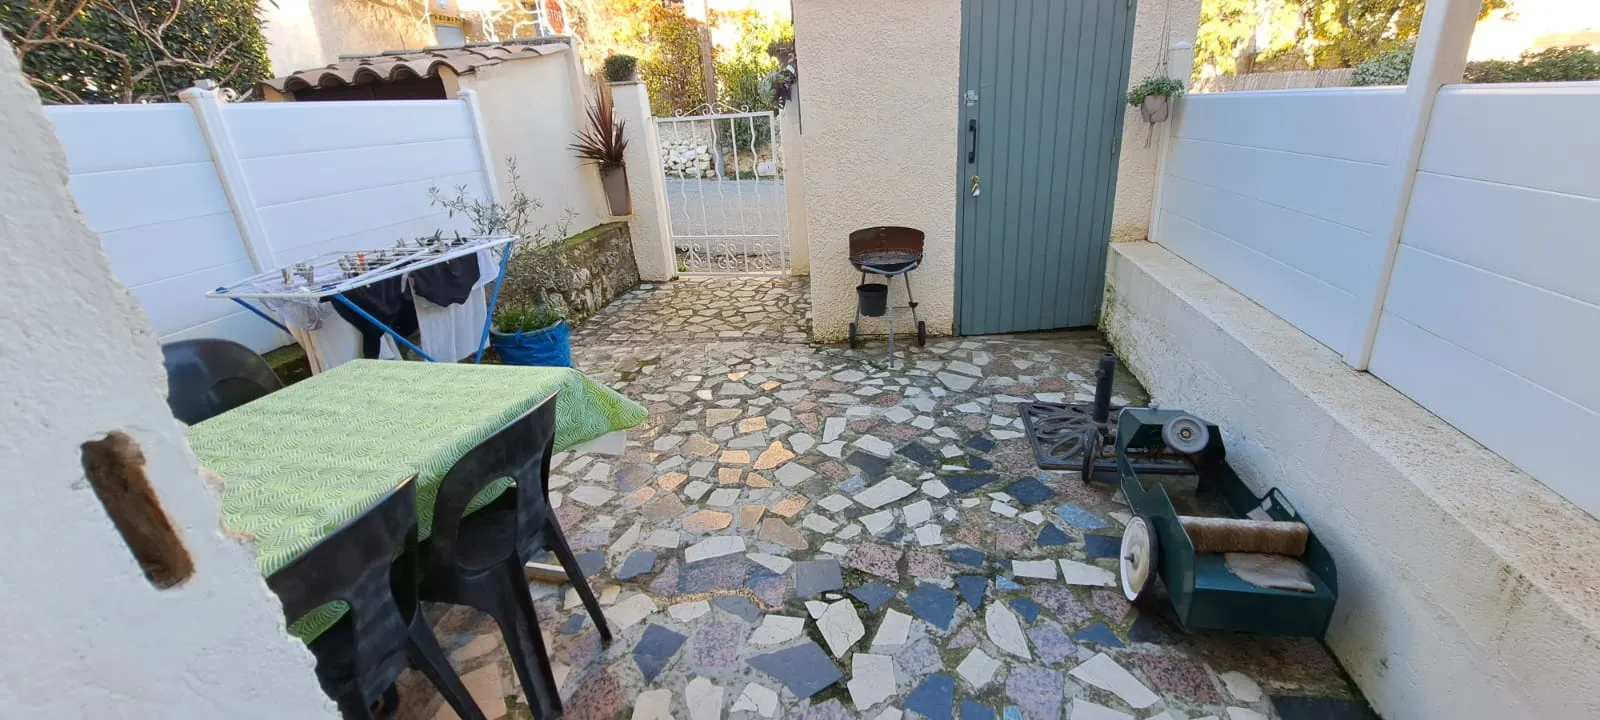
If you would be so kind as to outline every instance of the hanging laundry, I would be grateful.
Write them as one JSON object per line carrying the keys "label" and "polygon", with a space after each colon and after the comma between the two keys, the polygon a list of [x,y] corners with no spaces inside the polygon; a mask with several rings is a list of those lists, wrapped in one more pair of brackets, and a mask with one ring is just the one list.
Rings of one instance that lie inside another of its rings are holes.
{"label": "hanging laundry", "polygon": [[[346,291],[343,296],[378,321],[403,336],[407,336],[418,330],[417,314],[408,288],[403,277],[397,276]],[[369,359],[379,359],[381,344],[386,332],[365,319],[345,305],[331,298],[325,298],[324,302],[331,302],[336,312],[360,332],[362,339],[362,357]]]}
{"label": "hanging laundry", "polygon": [[454,273],[453,279],[470,274],[473,278],[463,299],[452,304],[445,303],[452,295],[441,293],[437,278],[418,278],[419,274],[433,268],[426,268],[411,275],[414,285],[415,306],[423,350],[436,360],[455,361],[475,354],[483,341],[483,329],[489,314],[484,287],[498,276],[499,268],[488,251],[482,251],[473,256],[449,262],[470,265],[471,270]]}

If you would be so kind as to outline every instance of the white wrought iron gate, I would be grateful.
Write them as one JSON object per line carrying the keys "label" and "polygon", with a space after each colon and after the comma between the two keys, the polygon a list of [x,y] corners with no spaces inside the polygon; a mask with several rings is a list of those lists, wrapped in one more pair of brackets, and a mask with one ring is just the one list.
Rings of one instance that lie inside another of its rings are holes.
{"label": "white wrought iron gate", "polygon": [[655,118],[666,183],[671,234],[680,273],[778,273],[788,270],[787,207],[777,118],[773,112],[733,112]]}

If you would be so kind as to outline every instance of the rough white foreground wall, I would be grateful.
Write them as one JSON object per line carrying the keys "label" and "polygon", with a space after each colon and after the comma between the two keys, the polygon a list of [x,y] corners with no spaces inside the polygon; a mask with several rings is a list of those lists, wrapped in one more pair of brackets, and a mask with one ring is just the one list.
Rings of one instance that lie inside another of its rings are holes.
{"label": "rough white foreground wall", "polygon": [[[0,655],[0,716],[22,718],[337,718],[314,678],[312,657],[301,642],[286,635],[280,605],[265,587],[249,548],[220,535],[218,505],[200,479],[180,428],[163,401],[165,383],[154,333],[130,292],[113,278],[106,256],[68,194],[66,157],[39,108],[36,94],[22,80],[10,47],[0,43],[0,177],[0,237],[9,258],[0,268],[3,295],[0,329],[10,341],[0,360],[0,394],[8,400],[0,440],[0,457],[11,474],[0,486],[0,504],[14,510],[0,526],[0,629],[10,648]],[[84,477],[79,446],[115,430],[126,432],[141,446],[153,487],[194,561],[196,572],[185,584],[161,591],[149,584]]]}
{"label": "rough white foreground wall", "polygon": [[509,201],[512,192],[505,158],[516,157],[523,191],[543,204],[543,208],[532,215],[532,227],[557,226],[567,209],[577,214],[568,224],[572,233],[612,220],[605,204],[596,167],[579,162],[570,149],[585,109],[573,99],[583,96],[581,78],[574,77],[577,67],[569,50],[549,55],[503,63],[459,77],[460,88],[476,89],[501,197]]}
{"label": "rough white foreground wall", "polygon": [[1600,82],[1496,86],[1451,86],[1440,92],[1426,140],[1371,361],[1372,372],[1599,518],[1600,478],[1583,450],[1600,440],[1600,381],[1595,374],[1600,351],[1600,182],[1600,139],[1593,122],[1600,113]]}
{"label": "rough white foreground wall", "polygon": [[[815,336],[820,341],[841,341],[853,316],[859,275],[848,262],[848,236],[851,231],[876,225],[908,225],[927,233],[924,263],[912,275],[919,315],[931,334],[950,334],[954,317],[957,102],[961,24],[961,0],[884,0],[866,3],[849,0],[794,0],[797,54],[805,59],[801,82],[804,88],[803,149],[807,169],[804,184]],[[890,305],[905,305],[904,283],[897,279],[890,295]],[[869,319],[863,326],[864,333],[885,333],[887,324]],[[896,329],[910,329],[908,314]]]}
{"label": "rough white foreground wall", "polygon": [[1240,92],[1190,95],[1176,104],[1165,164],[1160,212],[1151,239],[1250,297],[1322,343],[1345,355],[1354,351],[1361,340],[1384,261],[1387,238],[1380,236],[1385,221],[1384,168],[1395,148],[1403,88],[1361,88]]}
{"label": "rough white foreground wall", "polygon": [[[1161,406],[1191,411],[1222,426],[1230,463],[1255,491],[1281,486],[1336,559],[1340,596],[1326,641],[1380,715],[1386,718],[1458,720],[1466,718],[1600,718],[1600,684],[1593,682],[1600,652],[1600,523],[1373,376],[1352,370],[1335,354],[1247,298],[1157,245],[1119,242],[1111,250],[1104,328],[1121,357]],[[1484,411],[1554,431],[1545,418],[1518,415],[1502,402]]]}
{"label": "rough white foreground wall", "polygon": [[[1163,128],[1145,123],[1137,107],[1123,106],[1126,114],[1120,152],[1111,227],[1111,241],[1116,242],[1148,239],[1151,209],[1156,185]],[[1163,66],[1170,43],[1194,41],[1199,22],[1201,0],[1145,0],[1137,3],[1129,73],[1130,87],[1153,75],[1163,74],[1186,81],[1191,73],[1191,66]],[[1181,53],[1186,58],[1193,55]]]}

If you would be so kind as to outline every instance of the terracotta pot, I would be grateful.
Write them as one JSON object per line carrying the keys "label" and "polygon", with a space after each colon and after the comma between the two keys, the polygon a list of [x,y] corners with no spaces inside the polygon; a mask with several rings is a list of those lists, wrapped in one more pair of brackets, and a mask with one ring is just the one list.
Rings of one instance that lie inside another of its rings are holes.
{"label": "terracotta pot", "polygon": [[631,199],[628,186],[626,167],[600,169],[602,184],[611,215],[620,217],[631,215]]}
{"label": "terracotta pot", "polygon": [[1159,95],[1152,95],[1145,98],[1140,107],[1141,115],[1146,122],[1157,123],[1167,120],[1170,114],[1170,101],[1168,97]]}

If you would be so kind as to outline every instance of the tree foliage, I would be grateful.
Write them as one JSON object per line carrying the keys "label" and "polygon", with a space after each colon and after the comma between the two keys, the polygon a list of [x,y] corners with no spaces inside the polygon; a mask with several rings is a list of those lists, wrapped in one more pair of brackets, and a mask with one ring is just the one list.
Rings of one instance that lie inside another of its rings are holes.
{"label": "tree foliage", "polygon": [[254,0],[0,0],[0,29],[12,45],[25,75],[46,103],[94,103],[168,101],[198,78],[211,78],[226,87],[242,88],[269,77],[269,63]]}
{"label": "tree foliage", "polygon": [[585,62],[594,68],[611,54],[629,54],[638,58],[638,77],[645,83],[651,97],[652,111],[658,115],[670,115],[708,103],[705,90],[704,71],[700,51],[700,23],[685,15],[682,5],[677,3],[664,4],[659,0],[569,0],[567,8],[573,32],[585,39]]}
{"label": "tree foliage", "polygon": [[794,29],[792,23],[783,19],[774,19],[751,10],[718,13],[714,21],[718,26],[731,25],[740,28],[738,39],[731,47],[719,49],[715,65],[720,102],[730,107],[755,111],[775,110],[776,106],[765,85],[765,78],[779,68],[779,59],[772,54],[771,48],[793,42]]}
{"label": "tree foliage", "polygon": [[[1196,71],[1208,69],[1221,75],[1271,70],[1350,68],[1416,40],[1426,0],[1203,0],[1201,20],[1195,48]],[[1511,6],[1511,0],[1484,0],[1479,18]]]}
{"label": "tree foliage", "polygon": [[[1600,80],[1600,53],[1580,46],[1552,48],[1523,53],[1518,60],[1487,60],[1470,62],[1465,66],[1464,81],[1471,83],[1548,82]],[[1408,82],[1414,47],[1407,45],[1382,54],[1356,66],[1351,84],[1357,86],[1384,85],[1402,85]]]}

